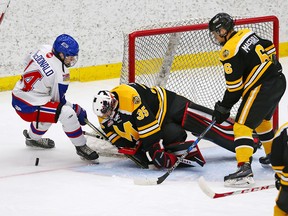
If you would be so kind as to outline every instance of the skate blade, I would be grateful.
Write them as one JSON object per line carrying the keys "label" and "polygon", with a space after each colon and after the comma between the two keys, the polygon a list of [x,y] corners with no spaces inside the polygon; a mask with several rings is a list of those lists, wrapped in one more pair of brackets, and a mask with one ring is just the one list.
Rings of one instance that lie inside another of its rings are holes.
{"label": "skate blade", "polygon": [[254,179],[252,178],[254,177],[242,177],[244,178],[231,179],[224,181],[224,186],[227,187],[232,187],[236,188],[249,187],[255,183]]}
{"label": "skate blade", "polygon": [[26,147],[31,148],[37,150],[47,150],[55,148],[55,146],[51,147],[46,147],[48,146],[43,147],[45,146],[34,145],[26,144]]}
{"label": "skate blade", "polygon": [[92,160],[88,160],[85,158],[81,156],[79,156],[81,160],[91,164],[99,164],[99,159]]}
{"label": "skate blade", "polygon": [[263,169],[264,168],[272,168],[271,164],[266,164],[260,163]]}

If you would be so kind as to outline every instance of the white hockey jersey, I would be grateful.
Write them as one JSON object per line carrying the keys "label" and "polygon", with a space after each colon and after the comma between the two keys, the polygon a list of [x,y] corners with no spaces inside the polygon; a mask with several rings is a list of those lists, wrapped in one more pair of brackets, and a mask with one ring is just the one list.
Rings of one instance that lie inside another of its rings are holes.
{"label": "white hockey jersey", "polygon": [[12,92],[13,96],[13,100],[12,103],[15,109],[19,111],[26,112],[32,111],[30,106],[38,106],[43,105],[50,101],[59,102],[63,104],[66,104],[65,94],[67,90],[69,83],[70,76],[69,71],[62,63],[52,52],[52,47],[48,45],[43,45],[40,49],[33,53],[28,56],[27,61],[27,65],[20,79],[16,84]]}

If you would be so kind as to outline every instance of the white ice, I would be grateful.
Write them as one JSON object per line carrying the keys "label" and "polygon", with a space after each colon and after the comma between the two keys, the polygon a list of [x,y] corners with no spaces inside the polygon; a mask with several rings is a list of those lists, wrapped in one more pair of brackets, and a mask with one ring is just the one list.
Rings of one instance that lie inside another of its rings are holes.
{"label": "white ice", "polygon": [[[161,185],[145,186],[138,186],[133,183],[133,179],[142,178],[158,178],[164,174],[166,170],[143,170],[137,167],[132,161],[122,158],[100,157],[98,165],[92,165],[80,160],[73,146],[65,135],[59,123],[52,126],[45,136],[53,139],[56,143],[56,148],[51,150],[32,149],[25,146],[22,130],[29,127],[29,123],[22,121],[11,106],[11,91],[0,92],[1,110],[0,126],[1,130],[0,159],[0,216],[7,216],[90,216],[128,216],[132,215],[145,216],[192,216],[231,215],[235,216],[264,215],[272,215],[277,191],[276,189],[271,189],[216,199],[211,199],[202,192],[197,183],[197,179],[203,175],[211,188],[217,192],[233,191],[233,188],[223,188],[223,177],[236,170],[235,155],[213,144],[201,140],[199,144],[207,163],[204,167],[184,168],[177,168]],[[95,92],[100,89],[110,89],[119,83],[118,79],[81,83],[73,82],[68,89],[67,99],[72,102],[76,102],[87,109],[89,120],[98,126],[96,118],[92,111],[92,99]],[[259,165],[258,158],[264,155],[263,149],[259,149],[254,156],[254,161],[252,165],[257,186],[273,184],[273,171],[269,168],[263,168]],[[285,93],[279,107],[280,119],[280,125],[288,120],[287,105],[287,96]],[[281,59],[286,75],[288,70],[287,58]],[[95,138],[88,137],[88,144],[97,145]],[[39,165],[35,166],[36,157],[40,159]],[[85,125],[84,130],[91,131],[89,127]]]}

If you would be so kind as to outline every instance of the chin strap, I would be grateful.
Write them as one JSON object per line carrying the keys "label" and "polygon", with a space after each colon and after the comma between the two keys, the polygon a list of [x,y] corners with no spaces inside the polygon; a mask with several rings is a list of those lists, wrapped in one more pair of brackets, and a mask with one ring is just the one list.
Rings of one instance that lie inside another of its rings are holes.
{"label": "chin strap", "polygon": [[220,37],[225,39],[225,41],[219,44],[222,46],[224,46],[228,40],[232,37],[238,32],[236,31],[232,31],[234,32],[231,32],[229,39],[228,37],[228,32],[225,33],[227,34],[221,35],[219,34]]}

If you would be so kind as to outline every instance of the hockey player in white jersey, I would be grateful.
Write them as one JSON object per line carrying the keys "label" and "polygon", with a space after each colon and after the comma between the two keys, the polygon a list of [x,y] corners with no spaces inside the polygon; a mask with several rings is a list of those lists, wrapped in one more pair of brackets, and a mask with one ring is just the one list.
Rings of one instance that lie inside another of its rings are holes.
{"label": "hockey player in white jersey", "polygon": [[45,45],[38,50],[32,53],[26,58],[27,64],[21,76],[21,78],[16,84],[12,92],[12,105],[19,116],[24,120],[31,123],[29,130],[24,130],[23,133],[26,139],[26,145],[29,146],[44,148],[53,148],[55,145],[54,141],[48,138],[42,138],[53,123],[61,122],[64,131],[76,148],[76,151],[79,156],[87,160],[97,160],[98,154],[86,145],[86,139],[83,134],[81,126],[86,124],[84,120],[87,116],[86,112],[82,107],[77,104],[72,104],[66,100],[65,95],[69,84],[68,82],[70,77],[68,67],[74,66],[78,59],[79,46],[76,40],[67,34],[63,34],[58,36],[54,42],[53,46]]}

